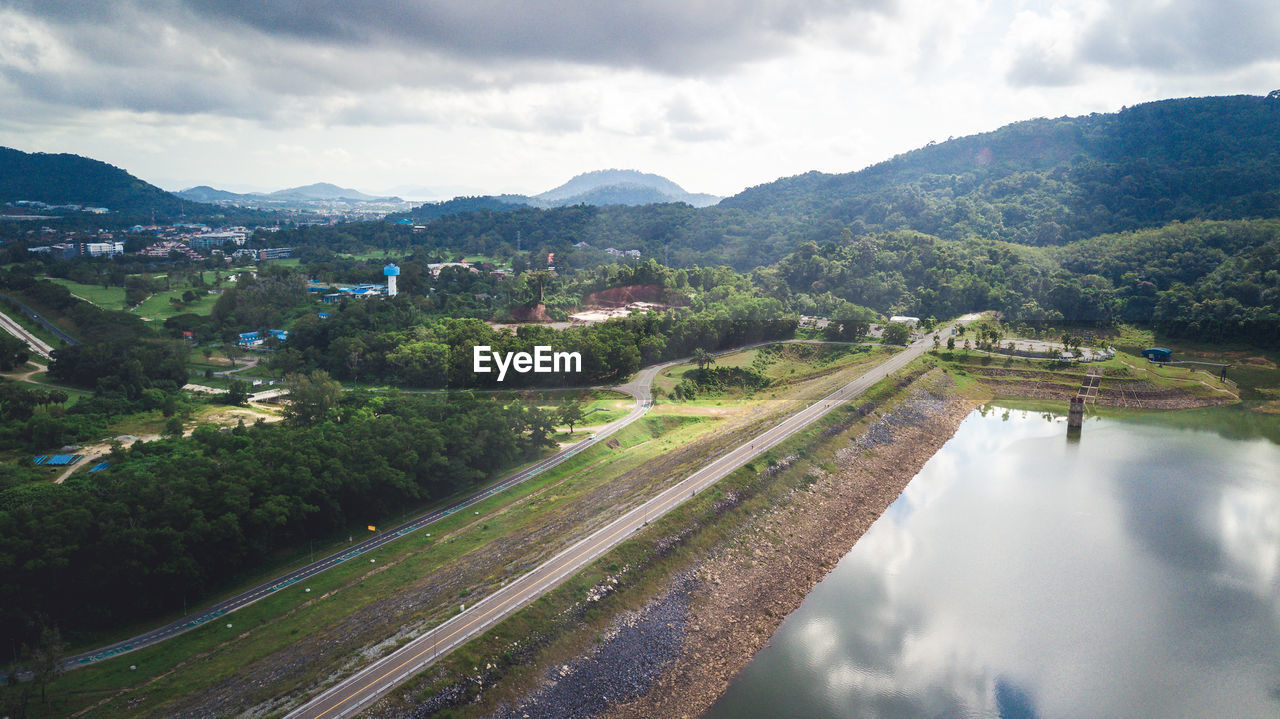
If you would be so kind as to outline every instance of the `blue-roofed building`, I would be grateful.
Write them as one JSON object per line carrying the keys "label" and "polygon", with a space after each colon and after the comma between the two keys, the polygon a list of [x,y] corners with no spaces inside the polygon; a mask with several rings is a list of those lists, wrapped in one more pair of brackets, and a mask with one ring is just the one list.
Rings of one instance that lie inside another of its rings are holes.
{"label": "blue-roofed building", "polygon": [[238,343],[240,347],[250,348],[260,346],[264,340],[259,331],[240,333]]}
{"label": "blue-roofed building", "polygon": [[1167,362],[1171,360],[1172,350],[1161,347],[1152,347],[1142,351],[1141,354],[1150,361],[1157,362]]}

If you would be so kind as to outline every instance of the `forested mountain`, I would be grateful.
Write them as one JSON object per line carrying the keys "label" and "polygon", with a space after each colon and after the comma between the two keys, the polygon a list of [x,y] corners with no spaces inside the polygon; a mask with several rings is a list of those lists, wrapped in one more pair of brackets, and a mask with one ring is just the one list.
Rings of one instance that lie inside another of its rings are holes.
{"label": "forested mountain", "polygon": [[852,226],[855,232],[912,229],[950,239],[978,237],[1035,245],[1058,244],[1100,234],[1197,218],[1212,219],[1275,216],[1280,205],[1280,93],[1264,97],[1246,96],[1181,99],[1147,103],[1114,113],[1019,122],[991,132],[929,145],[858,172],[836,175],[813,172],[754,187],[721,202],[722,207],[744,210],[755,215],[790,215],[813,223]]}
{"label": "forested mountain", "polygon": [[[1061,245],[1089,237],[1197,219],[1242,219],[1280,216],[1280,93],[1265,97],[1243,96],[1170,100],[1139,105],[1117,113],[1019,122],[992,132],[930,145],[857,172],[835,175],[813,172],[751,188],[712,207],[696,209],[677,204],[591,207],[589,213],[563,208],[494,212],[518,208],[486,198],[485,212],[449,216],[439,205],[423,206],[413,218],[433,221],[420,241],[446,249],[492,254],[514,249],[518,232],[525,250],[556,251],[558,261],[569,256],[571,243],[634,248],[679,266],[726,263],[742,271],[773,263],[807,242],[829,243],[848,228],[855,235],[908,229],[949,240],[986,239],[1035,246]],[[528,239],[535,236],[546,238],[543,245]]]}
{"label": "forested mountain", "polygon": [[181,199],[132,175],[121,169],[103,162],[71,154],[28,153],[8,148],[0,148],[0,203],[24,200],[38,201],[50,204],[76,204],[106,208],[123,215],[149,216],[153,211],[160,219],[218,212],[217,208]]}

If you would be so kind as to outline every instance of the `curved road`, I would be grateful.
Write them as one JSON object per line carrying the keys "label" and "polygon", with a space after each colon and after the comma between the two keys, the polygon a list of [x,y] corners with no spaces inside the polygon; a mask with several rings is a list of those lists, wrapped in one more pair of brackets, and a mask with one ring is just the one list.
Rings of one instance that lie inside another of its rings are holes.
{"label": "curved road", "polygon": [[667,367],[686,362],[685,358],[652,366],[641,370],[630,382],[613,388],[633,396],[636,401],[631,411],[625,416],[605,426],[588,437],[524,469],[497,483],[442,508],[426,513],[341,551],[288,573],[277,577],[207,608],[142,634],[110,645],[71,656],[64,660],[64,669],[77,668],[150,646],[193,629],[251,604],[267,596],[398,539],[536,476],[601,441],[644,416],[652,406],[651,385],[657,374]]}
{"label": "curved road", "polygon": [[[457,615],[329,689],[289,714],[287,719],[334,719],[358,712],[453,649],[527,605],[655,519],[673,509],[765,451],[791,437],[841,403],[855,397],[924,353],[932,345],[929,333],[867,373],[725,453],[694,474],[565,549],[550,560],[504,586]],[[662,366],[657,366],[645,383],[645,389]],[[968,315],[960,321],[969,321],[976,316]]]}

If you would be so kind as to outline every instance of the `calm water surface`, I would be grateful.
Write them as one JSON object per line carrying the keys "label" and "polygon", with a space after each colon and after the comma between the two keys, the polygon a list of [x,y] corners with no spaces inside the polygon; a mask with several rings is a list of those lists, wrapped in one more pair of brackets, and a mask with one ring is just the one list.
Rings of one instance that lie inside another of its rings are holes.
{"label": "calm water surface", "polygon": [[971,415],[885,514],[811,593],[706,715],[712,719],[803,717],[884,717],[1125,718],[1280,717],[1280,447],[1266,440],[1230,440],[1213,433],[1106,419],[1087,422],[1080,443],[1067,442],[1063,418],[997,408]]}

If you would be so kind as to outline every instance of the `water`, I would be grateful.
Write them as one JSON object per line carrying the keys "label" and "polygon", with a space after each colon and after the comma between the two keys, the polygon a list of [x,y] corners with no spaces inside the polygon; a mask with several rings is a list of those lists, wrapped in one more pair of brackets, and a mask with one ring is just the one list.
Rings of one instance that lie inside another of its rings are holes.
{"label": "water", "polygon": [[1067,442],[1063,417],[998,409],[971,415],[885,514],[811,593],[706,715],[709,719],[797,717],[929,717],[1078,718],[1280,717],[1280,446],[1261,439],[1229,439],[1216,433],[1109,419],[1087,421],[1080,443]]}

